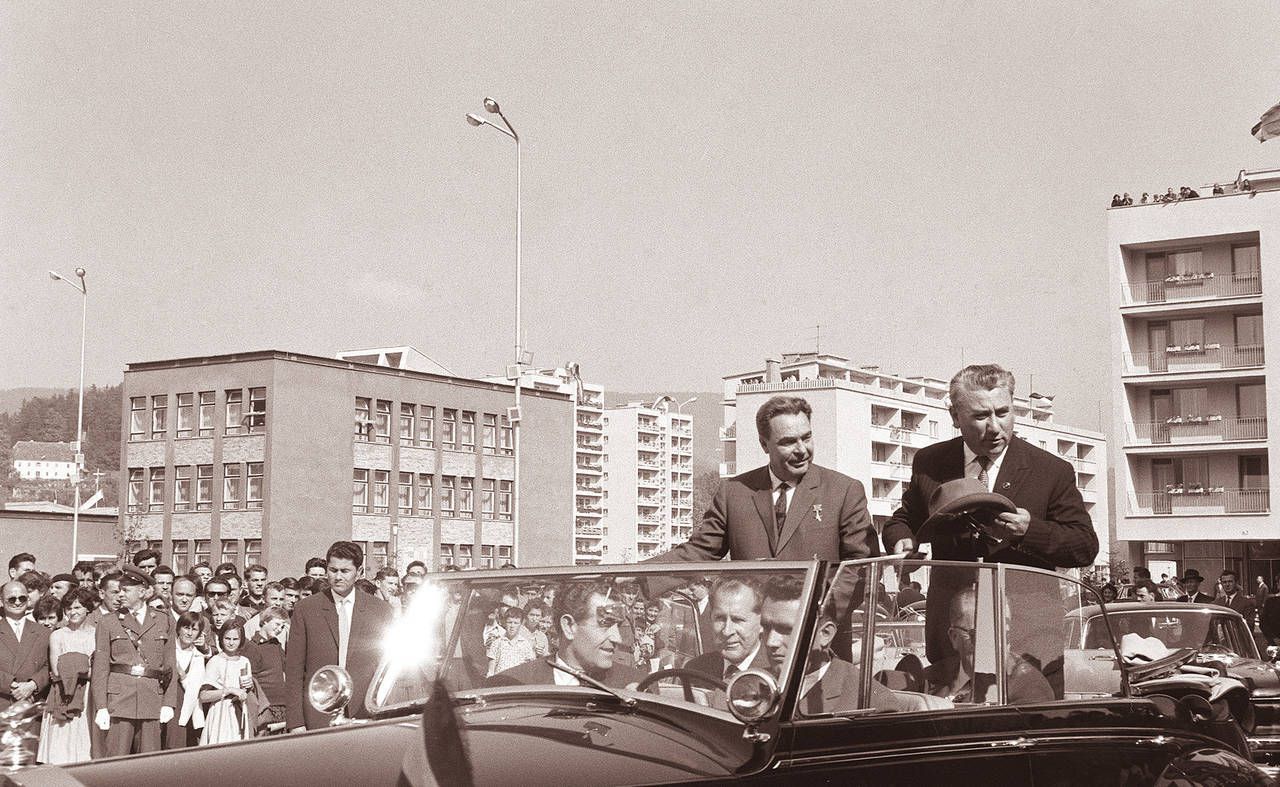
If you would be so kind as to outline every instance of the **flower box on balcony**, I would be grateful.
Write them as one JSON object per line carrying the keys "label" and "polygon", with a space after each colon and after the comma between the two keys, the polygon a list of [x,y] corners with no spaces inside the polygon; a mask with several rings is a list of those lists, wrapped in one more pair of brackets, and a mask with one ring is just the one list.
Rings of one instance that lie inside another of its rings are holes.
{"label": "flower box on balcony", "polygon": [[1164,280],[1166,284],[1177,284],[1194,283],[1214,278],[1214,272],[1190,272],[1169,275]]}
{"label": "flower box on balcony", "polygon": [[1183,345],[1170,345],[1165,348],[1166,352],[1170,354],[1191,353],[1200,353],[1204,351],[1202,345],[1198,343]]}

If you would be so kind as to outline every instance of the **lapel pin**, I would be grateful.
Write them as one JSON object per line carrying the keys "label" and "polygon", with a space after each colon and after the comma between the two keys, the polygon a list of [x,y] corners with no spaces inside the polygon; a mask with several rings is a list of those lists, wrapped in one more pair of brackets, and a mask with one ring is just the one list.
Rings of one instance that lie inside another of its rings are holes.
{"label": "lapel pin", "polygon": [[1008,489],[1011,485],[1010,481],[1005,481],[1001,485],[1003,489]]}
{"label": "lapel pin", "polygon": [[816,521],[821,522],[822,520],[822,508],[821,504],[813,504],[813,511]]}

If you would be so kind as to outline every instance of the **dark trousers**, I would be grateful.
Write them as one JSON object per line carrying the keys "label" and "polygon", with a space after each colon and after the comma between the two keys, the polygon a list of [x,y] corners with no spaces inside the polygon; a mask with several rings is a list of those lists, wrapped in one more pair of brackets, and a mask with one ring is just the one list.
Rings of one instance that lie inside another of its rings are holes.
{"label": "dark trousers", "polygon": [[105,755],[111,757],[146,752],[159,751],[161,747],[161,726],[158,719],[120,719],[113,716],[109,729],[106,734]]}
{"label": "dark trousers", "polygon": [[201,730],[192,727],[190,719],[186,725],[179,725],[176,717],[162,726],[161,737],[161,745],[164,750],[179,749],[199,745]]}

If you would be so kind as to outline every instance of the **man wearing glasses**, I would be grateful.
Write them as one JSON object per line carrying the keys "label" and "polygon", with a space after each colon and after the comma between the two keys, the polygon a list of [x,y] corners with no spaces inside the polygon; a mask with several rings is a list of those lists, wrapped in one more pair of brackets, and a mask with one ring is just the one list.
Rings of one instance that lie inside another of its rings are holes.
{"label": "man wearing glasses", "polygon": [[[637,683],[645,674],[631,665],[632,653],[622,647],[619,625],[625,618],[625,608],[615,590],[607,582],[582,582],[572,584],[557,593],[553,609],[554,621],[560,633],[560,648],[555,657],[527,662],[493,676],[488,681],[488,686],[527,685],[583,685],[593,680],[615,688],[625,688]],[[590,680],[582,681],[580,675]]]}
{"label": "man wearing glasses", "polygon": [[[961,589],[952,596],[948,611],[948,637],[955,655],[931,664],[925,671],[931,694],[959,703],[983,704],[996,702],[997,697],[996,674],[975,672],[978,626],[976,590],[971,586]],[[1052,701],[1055,693],[1041,672],[1013,653],[1005,653],[998,659],[1006,669],[1007,704],[1019,704]],[[991,625],[989,617],[981,623]]]}
{"label": "man wearing glasses", "polygon": [[25,700],[38,701],[48,687],[50,675],[49,658],[49,629],[38,624],[27,615],[29,592],[21,582],[14,580],[0,586],[5,623],[0,626],[0,710],[7,709],[11,704]]}

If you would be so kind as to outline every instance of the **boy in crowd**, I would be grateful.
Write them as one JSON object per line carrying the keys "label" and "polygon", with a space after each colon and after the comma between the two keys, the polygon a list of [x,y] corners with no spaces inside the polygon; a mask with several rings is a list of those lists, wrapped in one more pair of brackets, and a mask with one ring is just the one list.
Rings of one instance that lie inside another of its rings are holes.
{"label": "boy in crowd", "polygon": [[524,616],[522,608],[513,605],[506,608],[501,614],[505,634],[494,639],[487,649],[489,664],[488,676],[491,676],[537,658],[532,643],[522,635]]}

